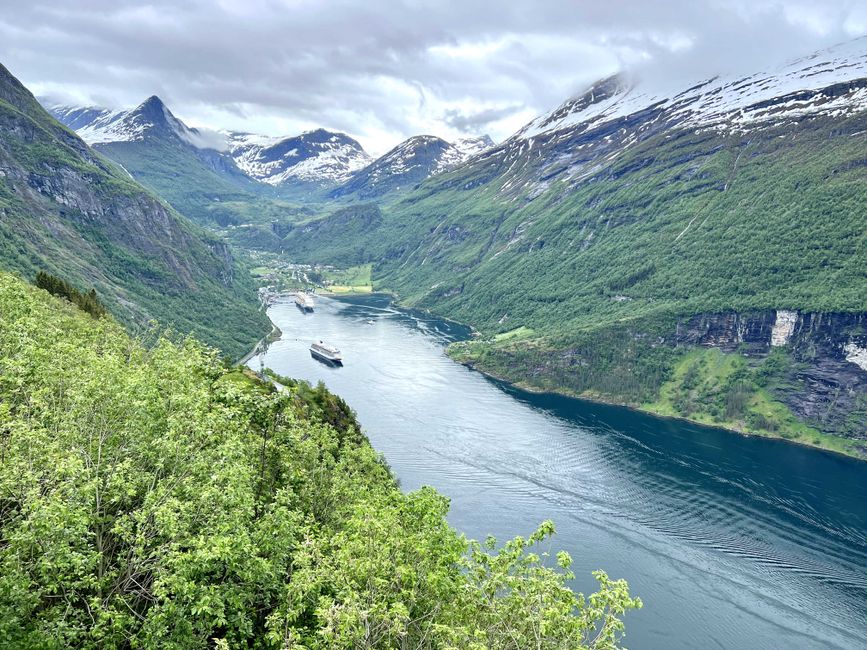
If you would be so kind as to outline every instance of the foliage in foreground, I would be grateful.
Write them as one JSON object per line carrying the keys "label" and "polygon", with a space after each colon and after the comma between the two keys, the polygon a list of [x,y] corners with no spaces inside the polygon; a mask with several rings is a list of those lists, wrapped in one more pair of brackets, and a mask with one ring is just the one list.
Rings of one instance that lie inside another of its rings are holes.
{"label": "foliage in foreground", "polygon": [[222,368],[216,352],[190,339],[175,343],[161,336],[148,347],[130,339],[111,318],[94,320],[71,306],[6,274],[0,278],[0,646],[22,648],[515,648],[616,648],[622,631],[621,615],[641,602],[630,597],[626,584],[598,572],[599,591],[585,599],[568,588],[570,557],[561,553],[552,567],[537,545],[554,532],[549,522],[527,539],[517,538],[502,546],[467,541],[446,525],[447,500],[430,488],[403,495],[382,461],[341,407],[329,424],[320,415],[329,401],[307,404],[310,387],[277,391],[247,374]]}

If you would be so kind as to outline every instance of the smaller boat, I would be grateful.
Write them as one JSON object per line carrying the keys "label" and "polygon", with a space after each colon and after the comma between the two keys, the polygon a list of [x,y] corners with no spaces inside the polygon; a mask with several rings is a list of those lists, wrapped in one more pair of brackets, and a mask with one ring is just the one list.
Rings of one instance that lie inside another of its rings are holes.
{"label": "smaller boat", "polygon": [[310,312],[314,311],[314,303],[313,299],[311,295],[305,292],[298,292],[295,296],[295,303],[301,310],[306,312]]}
{"label": "smaller boat", "polygon": [[337,365],[342,365],[342,356],[339,349],[320,340],[311,344],[310,349],[311,355],[315,358],[326,363]]}

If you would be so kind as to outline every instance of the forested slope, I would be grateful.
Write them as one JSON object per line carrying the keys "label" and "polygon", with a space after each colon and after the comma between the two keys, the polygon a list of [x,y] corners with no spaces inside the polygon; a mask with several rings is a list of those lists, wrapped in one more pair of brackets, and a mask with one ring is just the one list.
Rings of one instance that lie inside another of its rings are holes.
{"label": "forested slope", "polygon": [[267,318],[259,311],[253,282],[222,240],[192,224],[132,180],[129,175],[91,150],[81,139],[50,117],[27,90],[0,65],[0,269],[13,270],[32,279],[41,269],[63,278],[85,291],[94,286],[108,308],[128,325],[141,326],[155,318],[184,332],[192,331],[208,342],[220,346],[228,356],[241,357],[267,329]]}
{"label": "forested slope", "polygon": [[0,272],[0,646],[20,648],[456,648],[615,648],[621,630],[620,615],[635,605],[624,583],[599,574],[600,592],[585,600],[567,589],[569,557],[537,555],[537,544],[554,531],[548,523],[530,538],[513,540],[498,550],[464,540],[446,524],[447,500],[428,487],[405,496],[362,434],[350,410],[323,388],[296,383],[282,392],[248,374],[224,369],[216,352],[191,339],[171,341],[154,331],[144,346],[109,318],[95,319],[70,304]]}

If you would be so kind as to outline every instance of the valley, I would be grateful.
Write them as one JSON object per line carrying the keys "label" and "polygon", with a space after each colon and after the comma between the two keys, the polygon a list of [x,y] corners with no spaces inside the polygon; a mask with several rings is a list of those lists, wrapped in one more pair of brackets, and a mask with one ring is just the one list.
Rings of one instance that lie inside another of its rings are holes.
{"label": "valley", "polygon": [[71,9],[48,0],[0,16],[0,644],[18,648],[416,650],[590,650],[724,648],[855,648],[867,637],[867,41],[867,15],[851,4],[817,11],[789,0],[781,3],[507,3],[492,11],[482,3],[348,3],[326,10],[308,3],[86,3]]}
{"label": "valley", "polygon": [[[436,137],[417,136],[374,160],[351,137],[322,130],[285,138],[202,132],[185,126],[155,97],[130,112],[53,107],[54,114],[186,214],[221,234],[240,250],[292,264],[372,269],[363,290],[389,291],[405,304],[467,323],[480,333],[478,340],[449,349],[454,359],[522,386],[622,404],[753,434],[776,436],[864,457],[867,440],[867,371],[845,349],[867,349],[863,320],[867,310],[863,201],[867,60],[867,40],[861,38],[770,71],[737,79],[713,78],[665,96],[624,75],[607,78],[497,145],[485,137],[450,144]],[[772,346],[773,314],[795,313],[794,338]],[[682,379],[697,356],[728,368],[684,385]],[[212,136],[225,143],[212,150],[196,145]],[[319,277],[345,291],[349,285]]]}

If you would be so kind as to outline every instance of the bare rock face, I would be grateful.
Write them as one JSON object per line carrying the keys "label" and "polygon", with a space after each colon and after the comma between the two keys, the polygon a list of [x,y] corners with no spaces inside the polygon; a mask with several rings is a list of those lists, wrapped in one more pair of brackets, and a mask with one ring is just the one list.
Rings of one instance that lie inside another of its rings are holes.
{"label": "bare rock face", "polygon": [[799,314],[793,311],[780,310],[748,313],[700,314],[677,325],[676,343],[715,347],[727,352],[739,351],[748,355],[765,355],[774,347],[786,347],[795,362],[790,373],[788,386],[775,388],[775,393],[795,414],[823,431],[867,440],[867,324],[867,314],[823,313]]}
{"label": "bare rock face", "polygon": [[796,311],[784,310],[777,310],[776,315],[776,319],[771,334],[771,347],[778,347],[786,345],[791,338],[798,320],[798,314]]}
{"label": "bare rock face", "polygon": [[775,321],[775,313],[769,311],[765,312],[742,313],[733,312],[718,314],[701,314],[693,317],[687,321],[678,324],[675,341],[679,344],[699,345],[718,348],[726,352],[733,352],[739,349],[743,351],[763,354],[768,352],[771,342],[771,337]]}

